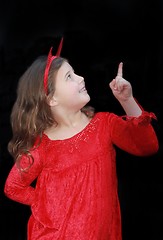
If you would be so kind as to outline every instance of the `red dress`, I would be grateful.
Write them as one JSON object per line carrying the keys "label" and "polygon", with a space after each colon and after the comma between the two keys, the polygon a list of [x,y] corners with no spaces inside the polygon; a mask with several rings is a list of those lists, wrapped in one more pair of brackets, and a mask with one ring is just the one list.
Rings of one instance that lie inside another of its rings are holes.
{"label": "red dress", "polygon": [[[129,153],[139,156],[147,156],[156,153],[158,149],[158,141],[155,133],[150,123],[153,114],[145,112],[138,118],[128,118],[124,119],[112,113],[104,112],[96,113],[90,122],[81,132],[70,138],[63,140],[50,140],[44,133],[40,146],[31,150],[35,162],[29,170],[22,172],[14,165],[10,172],[5,185],[5,194],[10,198],[21,203],[26,204],[31,206],[31,216],[28,223],[28,240],[121,240],[121,219],[117,188],[116,164],[115,162],[116,156],[114,144]],[[26,166],[29,160],[24,156],[21,161],[21,165]],[[35,188],[30,185],[37,177],[37,180]]]}

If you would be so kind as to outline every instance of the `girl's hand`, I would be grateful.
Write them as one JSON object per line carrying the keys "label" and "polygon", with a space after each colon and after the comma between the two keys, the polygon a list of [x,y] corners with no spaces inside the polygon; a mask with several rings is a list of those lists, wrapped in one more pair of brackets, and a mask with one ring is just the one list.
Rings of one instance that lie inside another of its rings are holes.
{"label": "girl's hand", "polygon": [[130,98],[133,97],[132,94],[132,89],[131,85],[128,81],[123,78],[123,63],[121,62],[118,67],[118,69],[117,76],[111,81],[109,85],[113,93],[113,94],[117,99],[117,100],[121,102],[126,101]]}

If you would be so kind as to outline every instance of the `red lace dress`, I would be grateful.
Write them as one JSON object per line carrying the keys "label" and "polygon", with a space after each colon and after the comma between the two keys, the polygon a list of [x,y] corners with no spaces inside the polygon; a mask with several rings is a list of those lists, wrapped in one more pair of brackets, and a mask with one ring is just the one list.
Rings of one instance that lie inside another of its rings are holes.
{"label": "red lace dress", "polygon": [[[14,165],[10,172],[5,185],[5,194],[10,198],[21,203],[26,204],[31,206],[31,216],[28,223],[28,240],[121,240],[121,219],[119,203],[117,192],[117,181],[115,160],[116,156],[114,144],[125,151],[138,156],[147,156],[156,153],[158,149],[158,142],[154,131],[150,123],[153,114],[145,112],[138,118],[128,118],[124,119],[111,113],[103,112],[96,114],[87,126],[81,132],[70,138],[63,140],[50,140],[45,134],[39,147],[31,150],[35,162],[29,170],[22,172]],[[21,161],[21,166],[26,166],[29,160],[25,155]],[[30,185],[34,179],[37,179],[35,188]]]}

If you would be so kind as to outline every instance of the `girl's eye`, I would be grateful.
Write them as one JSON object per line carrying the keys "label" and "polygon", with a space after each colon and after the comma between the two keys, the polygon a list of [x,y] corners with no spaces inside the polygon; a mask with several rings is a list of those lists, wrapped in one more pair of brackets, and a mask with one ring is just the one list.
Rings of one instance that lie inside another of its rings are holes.
{"label": "girl's eye", "polygon": [[68,80],[71,80],[72,78],[70,73],[67,77]]}

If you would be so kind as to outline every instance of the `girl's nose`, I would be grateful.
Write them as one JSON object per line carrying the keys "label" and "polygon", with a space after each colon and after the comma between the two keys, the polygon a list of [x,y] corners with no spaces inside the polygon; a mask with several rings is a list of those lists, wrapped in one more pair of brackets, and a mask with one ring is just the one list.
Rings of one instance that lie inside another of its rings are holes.
{"label": "girl's nose", "polygon": [[78,75],[79,81],[80,83],[84,81],[84,78],[83,77]]}
{"label": "girl's nose", "polygon": [[75,82],[76,80],[79,84],[80,83],[84,81],[84,78],[82,76],[75,74]]}

